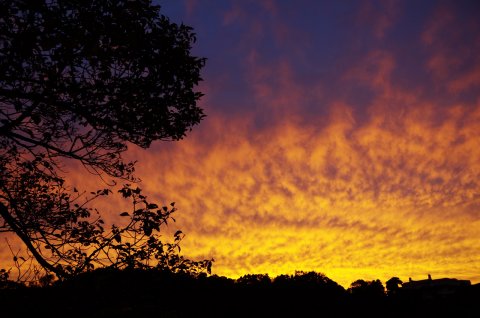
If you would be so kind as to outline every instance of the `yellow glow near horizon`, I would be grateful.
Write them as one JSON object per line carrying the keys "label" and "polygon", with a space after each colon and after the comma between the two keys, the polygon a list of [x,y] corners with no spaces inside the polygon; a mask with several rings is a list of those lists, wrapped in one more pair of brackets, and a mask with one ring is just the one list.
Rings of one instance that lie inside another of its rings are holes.
{"label": "yellow glow near horizon", "polygon": [[273,276],[301,270],[314,270],[325,274],[345,287],[357,279],[380,279],[384,282],[391,277],[422,279],[429,273],[433,276],[465,278],[477,283],[480,279],[479,255],[475,248],[480,244],[478,209],[479,197],[477,182],[480,171],[480,133],[476,127],[480,120],[480,108],[455,110],[456,116],[448,114],[440,125],[433,126],[433,113],[426,107],[406,113],[393,125],[382,125],[388,118],[380,113],[367,124],[357,125],[348,118],[349,108],[332,111],[328,126],[320,128],[281,122],[272,129],[252,134],[244,125],[231,122],[226,126],[221,118],[209,118],[209,125],[225,125],[225,131],[204,141],[195,134],[183,141],[148,151],[132,150],[131,157],[139,159],[138,175],[145,176],[141,186],[153,197],[177,202],[179,209],[176,226],[188,234],[182,244],[184,253],[193,258],[215,258],[213,273],[235,278],[248,273],[267,273]]}
{"label": "yellow glow near horizon", "polygon": [[[357,124],[351,119],[349,106],[335,107],[329,116],[327,125],[320,127],[289,122],[281,122],[269,129],[252,133],[242,121],[225,123],[224,118],[212,116],[208,121],[209,128],[179,142],[159,145],[147,151],[132,148],[127,155],[138,160],[137,175],[143,179],[141,186],[153,202],[166,203],[177,201],[176,222],[167,229],[166,235],[179,228],[187,235],[182,244],[182,253],[193,259],[214,258],[213,274],[234,278],[251,273],[267,273],[272,277],[300,270],[321,272],[346,288],[356,279],[379,279],[384,282],[391,277],[422,279],[427,276],[469,279],[474,283],[480,281],[480,256],[477,249],[480,244],[479,194],[480,154],[480,104],[473,108],[459,107],[448,111],[440,122],[434,122],[433,113],[428,106],[407,111],[392,124],[384,125],[390,118],[378,110],[368,123]],[[71,170],[68,175],[69,183],[84,189],[96,188],[99,182],[81,170]],[[116,220],[124,202],[114,196],[100,203],[100,208],[113,212],[107,219]]]}
{"label": "yellow glow near horizon", "polygon": [[[403,112],[392,124],[392,115],[377,110],[367,123],[354,123],[349,106],[335,104],[324,126],[319,127],[284,121],[262,131],[251,131],[243,120],[227,122],[221,116],[211,116],[205,124],[208,128],[176,143],[160,144],[148,150],[130,149],[128,156],[138,160],[137,175],[143,179],[140,185],[152,201],[166,204],[177,201],[176,222],[167,229],[166,236],[178,228],[186,233],[181,252],[192,259],[214,258],[213,274],[234,278],[251,273],[267,273],[271,276],[290,274],[297,270],[322,272],[346,288],[356,279],[379,279],[384,282],[391,277],[422,279],[427,276],[469,279],[474,283],[480,282],[480,239],[478,210],[480,206],[478,181],[480,173],[480,105],[434,112],[428,105]],[[69,184],[89,190],[98,186],[98,181],[81,170],[71,170],[68,175]],[[99,204],[100,209],[113,212],[107,218],[114,221],[125,202],[114,196]],[[8,252],[5,247],[1,254],[8,259]]]}

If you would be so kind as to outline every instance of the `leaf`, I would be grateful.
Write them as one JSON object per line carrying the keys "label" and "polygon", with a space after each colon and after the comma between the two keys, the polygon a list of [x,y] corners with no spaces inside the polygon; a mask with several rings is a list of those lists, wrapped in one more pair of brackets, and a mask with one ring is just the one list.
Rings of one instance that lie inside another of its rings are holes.
{"label": "leaf", "polygon": [[120,189],[118,192],[122,193],[122,196],[125,198],[127,198],[131,196],[132,194],[131,190],[128,188],[122,188],[124,189]]}
{"label": "leaf", "polygon": [[119,215],[122,216],[130,216],[128,212],[123,212]]}
{"label": "leaf", "polygon": [[41,119],[39,115],[40,114],[33,114],[32,113],[31,118],[34,124],[38,125],[41,121]]}
{"label": "leaf", "polygon": [[153,203],[149,203],[151,204],[147,204],[147,209],[154,209],[158,208],[158,205]]}
{"label": "leaf", "polygon": [[212,261],[209,261],[207,265],[207,273],[210,274],[211,274]]}
{"label": "leaf", "polygon": [[148,226],[144,226],[144,231],[145,235],[150,236],[152,233],[152,228]]}
{"label": "leaf", "polygon": [[120,234],[117,233],[113,238],[114,238],[117,243],[121,243],[121,238]]}

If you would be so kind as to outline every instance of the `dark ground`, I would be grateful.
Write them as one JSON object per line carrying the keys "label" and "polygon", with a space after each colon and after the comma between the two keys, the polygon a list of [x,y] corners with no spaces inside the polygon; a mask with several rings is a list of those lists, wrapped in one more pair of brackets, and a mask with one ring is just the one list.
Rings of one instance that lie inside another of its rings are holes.
{"label": "dark ground", "polygon": [[207,276],[193,277],[182,274],[161,273],[157,271],[99,271],[78,277],[74,280],[55,284],[47,287],[21,287],[0,289],[0,317],[44,316],[49,317],[473,317],[480,317],[480,285],[470,286],[453,295],[446,297],[426,298],[422,295],[402,292],[392,296],[357,293],[354,295],[324,276],[324,281],[314,277],[292,277],[282,280],[271,280],[253,275],[249,279],[237,281],[217,276]]}

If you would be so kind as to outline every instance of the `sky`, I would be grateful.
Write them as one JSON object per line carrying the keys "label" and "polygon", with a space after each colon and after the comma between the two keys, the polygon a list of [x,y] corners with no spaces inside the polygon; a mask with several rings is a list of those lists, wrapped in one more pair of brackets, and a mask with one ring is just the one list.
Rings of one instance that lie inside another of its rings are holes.
{"label": "sky", "polygon": [[[297,270],[321,272],[346,288],[357,279],[386,281],[395,275],[402,280],[450,277],[480,282],[480,32],[480,1],[424,1],[212,0],[162,0],[162,12],[173,21],[192,26],[198,38],[192,50],[194,55],[208,58],[197,90],[205,94],[199,104],[208,116],[181,141],[154,143],[147,151],[131,146],[125,157],[137,160],[137,175],[150,199],[157,202],[176,202],[175,222],[167,231],[181,229],[186,235],[181,244],[183,254],[193,259],[215,258],[211,273],[234,278],[247,274],[292,274]],[[83,172],[70,171],[69,180],[79,188],[93,186],[94,180]],[[116,204],[114,200],[108,203],[113,211]]]}
{"label": "sky", "polygon": [[187,235],[182,242],[182,252],[194,259],[214,258],[213,273],[235,278],[248,273],[291,274],[296,270],[321,272],[345,287],[357,279],[385,281],[396,275],[402,280],[450,277],[480,282],[480,51],[480,3],[476,1],[286,1],[160,0],[163,13],[173,21],[192,26],[198,38],[192,53],[207,59],[198,90],[206,94],[199,103],[208,116],[180,142],[155,144],[146,151],[132,148],[129,155],[138,160],[137,173],[151,198],[177,202],[176,225]]}

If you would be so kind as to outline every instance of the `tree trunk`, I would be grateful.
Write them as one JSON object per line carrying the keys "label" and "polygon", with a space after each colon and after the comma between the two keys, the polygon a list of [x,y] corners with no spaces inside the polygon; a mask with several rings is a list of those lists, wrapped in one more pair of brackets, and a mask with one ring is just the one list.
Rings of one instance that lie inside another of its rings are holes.
{"label": "tree trunk", "polygon": [[13,216],[9,213],[8,208],[2,203],[0,203],[0,216],[5,220],[12,230],[24,243],[30,251],[35,258],[38,263],[45,269],[54,273],[60,278],[65,276],[63,271],[61,269],[54,266],[44,259],[33,245],[28,235],[24,233],[20,225],[19,226]]}

